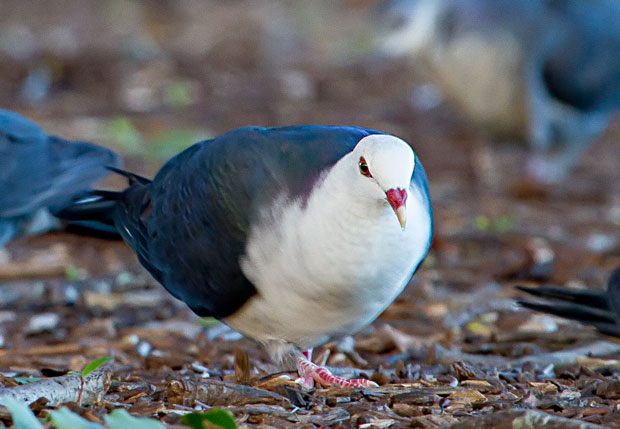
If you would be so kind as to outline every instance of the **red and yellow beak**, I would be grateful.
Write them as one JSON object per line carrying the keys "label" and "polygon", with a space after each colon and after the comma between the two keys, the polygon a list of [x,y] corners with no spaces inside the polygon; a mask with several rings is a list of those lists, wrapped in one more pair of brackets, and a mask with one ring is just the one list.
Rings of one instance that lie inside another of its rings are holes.
{"label": "red and yellow beak", "polygon": [[396,215],[401,226],[402,230],[405,230],[406,224],[406,208],[407,190],[400,188],[396,189],[391,189],[386,192],[387,199],[390,205],[394,211]]}

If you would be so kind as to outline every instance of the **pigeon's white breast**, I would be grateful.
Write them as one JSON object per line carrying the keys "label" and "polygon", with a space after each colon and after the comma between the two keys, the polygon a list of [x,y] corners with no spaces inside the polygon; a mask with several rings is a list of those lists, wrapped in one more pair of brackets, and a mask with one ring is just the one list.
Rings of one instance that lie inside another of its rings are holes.
{"label": "pigeon's white breast", "polygon": [[259,292],[237,312],[224,320],[228,325],[248,336],[263,342],[287,342],[303,348],[313,347],[339,335],[353,333],[371,322],[399,295],[410,279],[414,270],[426,253],[429,244],[431,223],[425,196],[416,188],[410,188],[407,203],[407,227],[403,232],[393,211],[386,201],[377,200],[368,205],[333,188],[312,195],[305,206],[299,201],[276,204],[259,225],[251,233],[241,265],[243,271]]}

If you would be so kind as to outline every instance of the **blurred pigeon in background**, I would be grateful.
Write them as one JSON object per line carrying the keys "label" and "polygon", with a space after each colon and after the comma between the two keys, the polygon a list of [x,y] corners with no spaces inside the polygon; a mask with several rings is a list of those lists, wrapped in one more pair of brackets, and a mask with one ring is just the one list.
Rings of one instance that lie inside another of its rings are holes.
{"label": "blurred pigeon in background", "polygon": [[109,173],[105,166],[119,166],[121,158],[109,149],[88,143],[67,141],[55,136],[48,135],[40,126],[16,113],[0,109],[0,249],[8,241],[18,235],[40,233],[58,226],[58,221],[50,215],[61,209],[90,188],[92,184],[101,179]]}
{"label": "blurred pigeon in background", "polygon": [[545,302],[535,302],[523,300],[517,301],[520,305],[526,308],[573,320],[596,327],[600,332],[620,338],[620,269],[615,269],[609,277],[606,291],[596,291],[585,289],[568,289],[555,286],[543,286],[536,288],[517,286],[518,289],[545,300]]}
{"label": "blurred pigeon in background", "polygon": [[409,56],[426,71],[434,84],[438,86],[445,97],[472,121],[496,138],[521,140],[529,143],[534,152],[527,166],[529,173],[542,182],[555,182],[566,176],[592,141],[606,130],[613,112],[620,107],[620,2],[615,0],[394,0],[381,10],[386,33],[381,44],[383,53],[395,56]]}
{"label": "blurred pigeon in background", "polygon": [[311,349],[334,338],[356,332],[373,321],[400,294],[429,250],[432,233],[432,215],[425,171],[409,145],[397,137],[363,128],[307,125],[278,128],[247,127],[234,130],[215,139],[197,143],[167,162],[152,181],[125,172],[132,183],[124,192],[98,191],[102,201],[79,203],[60,214],[64,219],[112,221],[144,266],[171,294],[185,302],[197,315],[217,317],[237,331],[264,344],[274,359],[290,369],[296,366],[304,386],[311,387],[315,381],[323,385],[366,386],[375,384],[364,379],[346,380],[311,362]]}

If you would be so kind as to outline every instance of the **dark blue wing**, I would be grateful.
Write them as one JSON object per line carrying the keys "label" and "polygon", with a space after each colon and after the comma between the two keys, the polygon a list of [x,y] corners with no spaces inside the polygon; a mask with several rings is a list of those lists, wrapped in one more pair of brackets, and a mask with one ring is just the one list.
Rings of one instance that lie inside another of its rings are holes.
{"label": "dark blue wing", "polygon": [[[429,214],[430,222],[430,229],[431,233],[429,237],[425,252],[425,256],[431,246],[433,234],[434,222],[431,205],[430,192],[428,186],[428,181],[426,173],[422,163],[416,160],[416,166],[411,181],[411,185],[423,192],[419,193],[423,196],[425,205]],[[424,257],[415,268],[413,273],[415,273],[424,259]]]}

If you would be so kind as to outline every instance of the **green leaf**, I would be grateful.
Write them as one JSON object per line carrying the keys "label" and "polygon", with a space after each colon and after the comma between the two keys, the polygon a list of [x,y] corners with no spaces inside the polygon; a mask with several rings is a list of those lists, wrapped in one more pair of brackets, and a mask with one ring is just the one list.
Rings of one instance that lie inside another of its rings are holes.
{"label": "green leaf", "polygon": [[113,359],[111,356],[107,356],[95,360],[90,363],[83,369],[82,373],[82,377],[85,377],[90,373],[100,367],[104,363]]}
{"label": "green leaf", "polygon": [[182,108],[193,104],[195,99],[194,94],[196,90],[195,85],[193,82],[185,80],[180,80],[172,83],[165,88],[163,96],[165,103],[175,108]]}
{"label": "green leaf", "polygon": [[2,403],[9,411],[13,420],[14,428],[19,429],[43,429],[43,427],[26,403],[26,402],[18,400],[10,396],[6,396],[2,399]]}
{"label": "green leaf", "polygon": [[208,422],[212,426],[224,429],[237,429],[237,424],[232,413],[228,410],[220,408],[214,408],[205,413],[192,413],[182,416],[181,421],[184,424],[194,429],[204,429],[205,427],[204,422]]}
{"label": "green leaf", "polygon": [[130,153],[136,154],[141,152],[143,141],[143,137],[133,124],[129,118],[120,116],[110,120],[107,125],[107,134],[120,146]]}
{"label": "green leaf", "polygon": [[468,330],[476,334],[487,336],[491,335],[491,328],[490,328],[486,325],[480,322],[476,321],[470,321],[466,326]]}
{"label": "green leaf", "polygon": [[486,216],[482,215],[478,215],[474,220],[474,226],[476,230],[481,231],[486,231],[490,228],[491,224],[491,223],[490,219]]}
{"label": "green leaf", "polygon": [[104,420],[109,429],[165,429],[165,426],[160,422],[153,419],[133,417],[125,409],[116,409],[110,414],[104,416]]}
{"label": "green leaf", "polygon": [[197,320],[198,325],[205,328],[216,326],[220,324],[222,322],[220,322],[216,319],[212,317],[202,317]]}
{"label": "green leaf", "polygon": [[147,155],[166,160],[195,143],[205,139],[207,133],[203,131],[194,129],[174,128],[161,134],[156,138],[150,141],[148,145],[148,151]]}
{"label": "green leaf", "polygon": [[100,424],[89,421],[72,412],[68,408],[64,407],[56,411],[50,411],[50,419],[56,429],[104,429]]}
{"label": "green leaf", "polygon": [[75,281],[80,279],[80,272],[75,266],[71,265],[67,266],[65,270],[65,274],[66,280],[71,281]]}
{"label": "green leaf", "polygon": [[494,220],[493,224],[493,228],[496,232],[501,233],[505,233],[510,231],[514,229],[516,222],[513,216],[509,214],[504,215],[500,216]]}

